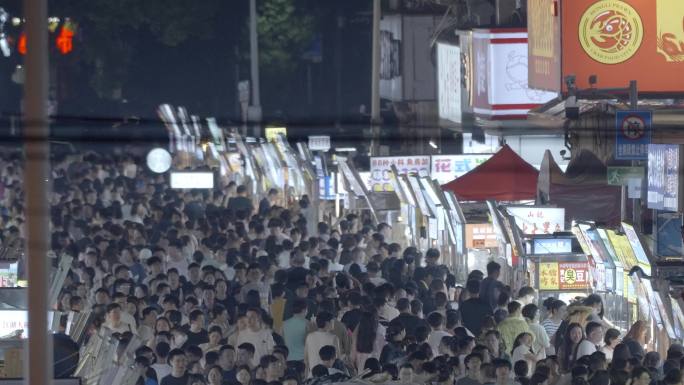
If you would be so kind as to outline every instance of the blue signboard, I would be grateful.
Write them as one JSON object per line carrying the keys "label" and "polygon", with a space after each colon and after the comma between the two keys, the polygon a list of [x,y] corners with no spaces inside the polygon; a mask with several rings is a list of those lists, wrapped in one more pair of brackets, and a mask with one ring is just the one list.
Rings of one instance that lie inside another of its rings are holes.
{"label": "blue signboard", "polygon": [[661,258],[672,258],[681,259],[684,255],[684,246],[682,242],[681,228],[682,224],[682,216],[678,213],[674,213],[658,211],[656,217],[657,232],[656,233],[656,246],[657,256]]}
{"label": "blue signboard", "polygon": [[679,145],[658,144],[649,146],[647,192],[647,200],[648,208],[675,212],[679,211],[679,192],[680,188],[679,177],[680,156],[679,151]]}
{"label": "blue signboard", "polygon": [[651,141],[652,115],[651,111],[616,111],[616,130],[615,159],[620,160],[644,160],[648,159],[648,145]]}

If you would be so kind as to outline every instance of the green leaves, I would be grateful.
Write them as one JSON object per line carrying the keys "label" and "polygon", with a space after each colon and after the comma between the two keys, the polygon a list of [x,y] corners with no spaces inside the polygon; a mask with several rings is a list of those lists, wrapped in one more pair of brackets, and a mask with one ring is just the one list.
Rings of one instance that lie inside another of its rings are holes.
{"label": "green leaves", "polygon": [[313,18],[294,5],[296,0],[258,0],[258,11],[259,15],[258,26],[261,64],[272,71],[292,72],[295,68],[296,62],[312,39],[314,34],[313,30],[314,24]]}

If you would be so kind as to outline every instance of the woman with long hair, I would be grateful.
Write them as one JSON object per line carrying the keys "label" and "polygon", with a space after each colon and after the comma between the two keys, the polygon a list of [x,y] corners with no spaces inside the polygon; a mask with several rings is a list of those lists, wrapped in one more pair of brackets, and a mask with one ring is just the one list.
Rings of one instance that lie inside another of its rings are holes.
{"label": "woman with long hair", "polygon": [[569,372],[572,368],[576,359],[575,355],[580,342],[584,339],[584,332],[582,326],[578,323],[570,323],[566,329],[562,344],[561,345],[558,350],[558,354],[561,366],[561,371],[565,373]]}
{"label": "woman with long hair", "polygon": [[627,345],[630,351],[632,357],[636,357],[643,359],[645,355],[644,347],[648,342],[648,327],[645,321],[641,320],[637,320],[632,326],[624,338],[622,342]]}
{"label": "woman with long hair", "polygon": [[355,364],[358,371],[362,371],[364,367],[365,363],[368,358],[379,358],[381,352],[384,344],[385,328],[380,324],[376,313],[365,312],[361,315],[359,323],[353,334],[352,360]]}

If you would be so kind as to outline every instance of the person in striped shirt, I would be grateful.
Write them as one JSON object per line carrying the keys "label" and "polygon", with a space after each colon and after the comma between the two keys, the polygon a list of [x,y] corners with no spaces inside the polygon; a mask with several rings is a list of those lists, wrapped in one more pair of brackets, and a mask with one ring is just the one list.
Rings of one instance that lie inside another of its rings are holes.
{"label": "person in striped shirt", "polygon": [[[566,314],[567,306],[563,301],[556,299],[550,297],[548,305],[546,304],[549,311],[549,315],[541,324],[549,337],[548,339],[552,341]],[[547,348],[547,355],[554,355],[555,353],[553,343],[551,346]]]}

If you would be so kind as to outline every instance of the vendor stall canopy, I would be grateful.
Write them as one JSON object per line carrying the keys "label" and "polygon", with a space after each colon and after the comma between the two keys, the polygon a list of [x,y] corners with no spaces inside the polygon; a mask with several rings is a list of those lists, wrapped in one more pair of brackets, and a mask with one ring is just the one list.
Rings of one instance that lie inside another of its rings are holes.
{"label": "vendor stall canopy", "polygon": [[507,201],[514,201],[535,200],[537,193],[537,181],[539,172],[516,153],[508,145],[504,145],[501,149],[488,160],[466,174],[442,186],[444,190],[451,191],[462,201],[484,201],[488,200]]}
{"label": "vendor stall canopy", "polygon": [[549,151],[547,149],[542,162],[539,176],[537,204],[566,208],[566,218],[578,221],[594,221],[610,227],[620,226],[620,210],[621,192],[619,187],[607,185],[607,167],[590,151],[582,150],[570,163],[564,174]]}

